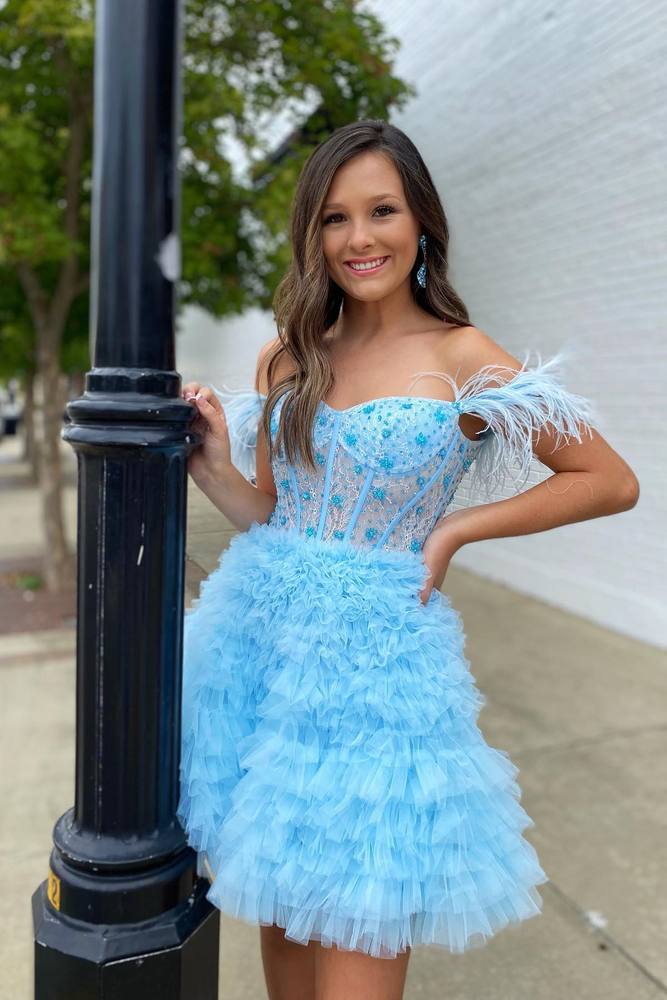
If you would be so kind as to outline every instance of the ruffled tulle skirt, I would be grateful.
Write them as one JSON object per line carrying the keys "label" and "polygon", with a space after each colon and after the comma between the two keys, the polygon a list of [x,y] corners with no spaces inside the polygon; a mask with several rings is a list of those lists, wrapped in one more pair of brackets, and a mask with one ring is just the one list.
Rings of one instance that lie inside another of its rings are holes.
{"label": "ruffled tulle skirt", "polygon": [[416,945],[436,945],[457,953],[482,944],[501,928],[541,913],[542,900],[535,886],[547,880],[533,847],[521,834],[533,823],[519,803],[518,769],[505,752],[487,745],[475,720],[484,702],[464,655],[464,635],[459,614],[437,589],[424,606],[418,595],[429,574],[420,552],[362,550],[349,544],[324,542],[255,522],[247,532],[236,534],[185,616],[180,821],[213,880],[207,898],[223,912],[254,924],[279,924],[288,939],[304,944],[311,940],[388,959]]}

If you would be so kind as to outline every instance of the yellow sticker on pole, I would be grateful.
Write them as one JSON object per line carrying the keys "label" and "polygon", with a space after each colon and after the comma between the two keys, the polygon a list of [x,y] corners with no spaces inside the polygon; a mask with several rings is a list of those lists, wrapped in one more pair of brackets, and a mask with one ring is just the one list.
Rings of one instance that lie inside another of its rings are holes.
{"label": "yellow sticker on pole", "polygon": [[61,880],[49,868],[48,875],[47,896],[50,903],[56,910],[60,910],[60,890]]}

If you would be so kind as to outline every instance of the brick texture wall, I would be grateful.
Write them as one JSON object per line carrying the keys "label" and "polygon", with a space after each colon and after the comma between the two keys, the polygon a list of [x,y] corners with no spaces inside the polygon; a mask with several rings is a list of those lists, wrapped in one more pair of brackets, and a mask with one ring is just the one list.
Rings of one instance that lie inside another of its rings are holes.
{"label": "brick texture wall", "polygon": [[[408,133],[423,154],[440,192],[451,227],[452,282],[467,305],[473,322],[521,359],[528,348],[549,356],[565,346],[573,358],[567,369],[567,386],[592,398],[601,419],[601,432],[634,469],[641,483],[641,500],[631,511],[528,536],[482,542],[460,551],[456,561],[475,571],[616,630],[658,645],[667,645],[667,540],[665,419],[667,415],[665,235],[667,231],[665,78],[664,39],[667,29],[667,8],[656,0],[641,4],[597,0],[591,4],[480,0],[434,4],[428,0],[374,0],[366,4],[401,42],[396,71],[417,86],[420,94],[390,120]],[[536,462],[532,483],[551,473]]]}

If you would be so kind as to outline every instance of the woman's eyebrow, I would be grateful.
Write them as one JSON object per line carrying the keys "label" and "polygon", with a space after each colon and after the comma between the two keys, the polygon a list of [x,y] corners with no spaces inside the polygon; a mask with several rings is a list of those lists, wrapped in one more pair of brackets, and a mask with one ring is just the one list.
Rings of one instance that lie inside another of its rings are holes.
{"label": "woman's eyebrow", "polygon": [[[374,195],[368,198],[368,202],[369,202],[389,197],[399,199],[399,196],[395,194],[390,192],[386,192],[378,195]],[[324,205],[322,210],[324,210],[336,207],[337,208],[344,207],[342,203],[335,203],[331,202]]]}

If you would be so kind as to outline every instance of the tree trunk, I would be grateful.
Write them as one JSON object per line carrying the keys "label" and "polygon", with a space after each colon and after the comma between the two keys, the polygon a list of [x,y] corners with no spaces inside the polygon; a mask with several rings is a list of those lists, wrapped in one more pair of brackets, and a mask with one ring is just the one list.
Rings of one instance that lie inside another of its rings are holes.
{"label": "tree trunk", "polygon": [[75,371],[70,374],[69,378],[70,398],[77,398],[83,394],[85,390],[85,372],[81,371]]}
{"label": "tree trunk", "polygon": [[80,239],[82,176],[90,118],[90,94],[81,89],[78,71],[70,61],[66,47],[56,46],[53,51],[56,64],[66,83],[69,102],[69,137],[64,163],[64,233],[71,247],[69,255],[62,260],[52,289],[43,285],[37,267],[20,258],[16,263],[17,274],[25,294],[35,330],[37,366],[43,396],[42,403],[43,426],[39,451],[39,481],[42,501],[45,544],[44,569],[47,588],[52,591],[60,590],[75,574],[75,562],[68,549],[64,526],[62,503],[60,436],[63,420],[64,399],[61,392],[60,357],[63,334],[72,304],[89,286],[89,274],[80,274],[77,247]]}
{"label": "tree trunk", "polygon": [[42,437],[40,450],[39,473],[45,545],[44,570],[47,589],[54,592],[63,589],[73,578],[75,571],[74,558],[67,545],[63,515],[61,475],[60,432],[62,427],[63,405],[62,381],[57,358],[41,359],[39,367],[42,395]]}
{"label": "tree trunk", "polygon": [[25,396],[22,420],[23,434],[23,460],[29,464],[33,481],[37,482],[39,477],[38,452],[35,430],[35,372],[29,372],[25,379]]}

